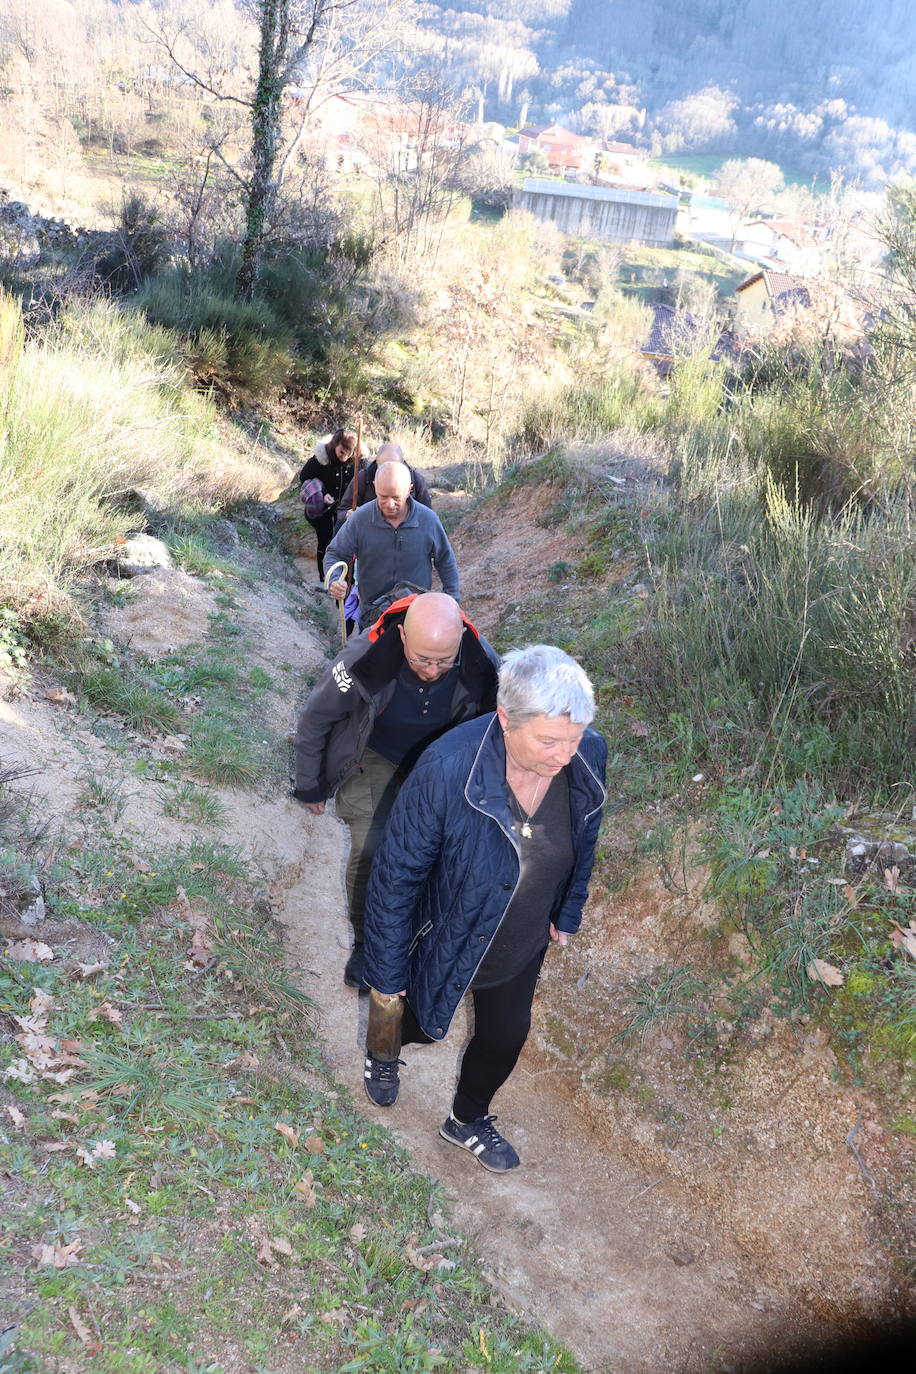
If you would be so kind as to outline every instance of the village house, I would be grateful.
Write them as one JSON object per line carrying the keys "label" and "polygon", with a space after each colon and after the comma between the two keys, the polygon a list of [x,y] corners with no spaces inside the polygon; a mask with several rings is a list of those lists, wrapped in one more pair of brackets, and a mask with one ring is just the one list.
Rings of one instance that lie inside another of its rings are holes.
{"label": "village house", "polygon": [[608,183],[621,183],[648,188],[649,178],[645,164],[647,155],[645,150],[638,149],[630,144],[613,140],[607,140],[600,149],[597,160],[599,169],[597,181]]}
{"label": "village house", "polygon": [[544,156],[551,171],[562,175],[575,174],[583,172],[591,174],[594,170],[596,156],[599,150],[594,140],[584,137],[557,125],[539,126],[528,125],[521,129],[518,135],[519,158],[537,151]]}
{"label": "village house", "polygon": [[875,293],[848,290],[839,283],[828,278],[803,278],[762,268],[748,277],[736,287],[735,333],[742,339],[777,334],[788,336],[814,330],[822,337],[829,335],[835,340],[850,344],[864,338],[876,319],[878,310]]}
{"label": "village house", "polygon": [[821,249],[813,233],[804,226],[785,219],[758,219],[742,224],[736,236],[735,249],[740,255],[757,259],[784,271],[801,276],[815,276],[822,267]]}
{"label": "village house", "polygon": [[787,310],[810,304],[810,298],[804,280],[783,272],[762,269],[749,276],[735,288],[737,305],[735,319],[735,329],[740,336],[761,335],[769,332],[777,318]]}

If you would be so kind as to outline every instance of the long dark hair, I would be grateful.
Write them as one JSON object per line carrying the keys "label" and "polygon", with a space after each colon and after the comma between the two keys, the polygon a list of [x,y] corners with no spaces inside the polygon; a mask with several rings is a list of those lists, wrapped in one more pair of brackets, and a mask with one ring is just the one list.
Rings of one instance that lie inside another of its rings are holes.
{"label": "long dark hair", "polygon": [[340,443],[347,450],[346,462],[352,462],[357,444],[357,436],[354,430],[342,427],[337,429],[328,441],[326,446],[329,454],[337,458],[337,448]]}

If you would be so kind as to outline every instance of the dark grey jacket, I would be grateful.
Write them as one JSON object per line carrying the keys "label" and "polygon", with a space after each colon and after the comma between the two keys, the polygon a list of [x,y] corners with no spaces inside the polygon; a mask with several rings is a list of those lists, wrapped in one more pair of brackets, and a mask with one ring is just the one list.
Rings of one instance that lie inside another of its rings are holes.
{"label": "dark grey jacket", "polygon": [[[354,773],[363,756],[376,719],[392,697],[404,660],[402,641],[395,627],[403,622],[411,596],[393,604],[368,631],[350,640],[317,682],[300,715],[296,737],[294,794],[300,801],[312,803],[326,800]],[[451,713],[452,724],[463,722],[495,709],[498,658],[490,646],[466,619]]]}
{"label": "dark grey jacket", "polygon": [[432,588],[432,569],[434,565],[442,582],[442,590],[458,600],[460,588],[458,568],[444,528],[433,511],[408,498],[407,514],[400,526],[394,527],[384,518],[376,502],[359,508],[339,529],[326,549],[323,566],[325,575],[334,563],[355,557],[359,560],[358,579],[361,606],[370,607],[398,585],[406,583],[428,590]]}

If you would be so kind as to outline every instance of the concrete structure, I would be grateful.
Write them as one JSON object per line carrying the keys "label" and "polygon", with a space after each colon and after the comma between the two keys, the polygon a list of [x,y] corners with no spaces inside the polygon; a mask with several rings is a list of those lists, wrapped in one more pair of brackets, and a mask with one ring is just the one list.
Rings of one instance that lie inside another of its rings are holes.
{"label": "concrete structure", "polygon": [[635,241],[665,246],[673,241],[678,205],[677,198],[668,194],[565,183],[541,178],[527,178],[515,194],[514,203],[543,220],[553,222],[564,233],[577,238],[596,238],[607,241]]}

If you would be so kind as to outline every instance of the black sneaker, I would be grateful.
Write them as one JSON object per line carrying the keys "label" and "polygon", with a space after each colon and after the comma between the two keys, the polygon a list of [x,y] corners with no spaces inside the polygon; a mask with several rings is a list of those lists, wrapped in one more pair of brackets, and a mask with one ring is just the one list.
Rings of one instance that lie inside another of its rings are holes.
{"label": "black sneaker", "polygon": [[376,1105],[382,1107],[392,1106],[396,1102],[399,1090],[399,1066],[405,1063],[399,1059],[388,1061],[379,1059],[367,1053],[365,1058],[364,1085],[368,1098]]}
{"label": "black sneaker", "polygon": [[460,1123],[451,1114],[440,1128],[439,1133],[443,1139],[469,1150],[483,1167],[494,1173],[502,1173],[517,1167],[521,1161],[513,1146],[494,1128],[495,1115],[487,1115],[467,1124]]}
{"label": "black sneaker", "polygon": [[364,970],[364,952],[362,943],[356,943],[352,948],[344,969],[343,980],[346,986],[356,989],[364,988],[363,974]]}

